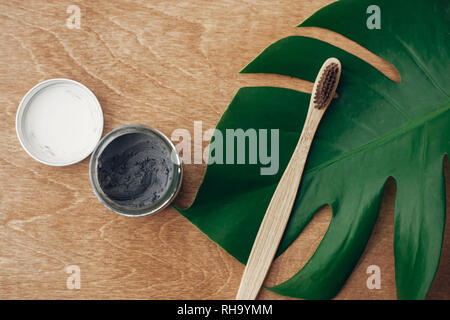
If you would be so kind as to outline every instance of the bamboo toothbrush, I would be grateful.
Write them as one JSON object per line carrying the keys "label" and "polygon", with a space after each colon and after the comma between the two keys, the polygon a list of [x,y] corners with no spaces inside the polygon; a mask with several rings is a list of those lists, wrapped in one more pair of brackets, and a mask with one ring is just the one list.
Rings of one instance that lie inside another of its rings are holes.
{"label": "bamboo toothbrush", "polygon": [[341,65],[339,60],[335,58],[329,58],[323,64],[316,78],[312,92],[308,112],[300,138],[289,162],[272,197],[256,237],[244,272],[236,298],[238,300],[254,300],[259,292],[273,259],[285,229],[294,203],[310,147],[319,123],[327,108],[335,94],[341,72]]}

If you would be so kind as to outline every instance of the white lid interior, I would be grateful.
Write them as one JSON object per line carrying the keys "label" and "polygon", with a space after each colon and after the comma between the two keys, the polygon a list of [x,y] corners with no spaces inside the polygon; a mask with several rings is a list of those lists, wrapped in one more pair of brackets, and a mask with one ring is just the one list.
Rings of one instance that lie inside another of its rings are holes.
{"label": "white lid interior", "polygon": [[75,81],[66,79],[52,79],[43,82],[31,89],[25,96],[19,106],[16,122],[17,133],[20,141],[25,150],[35,159],[45,164],[57,166],[69,165],[85,159],[94,149],[101,136],[103,129],[103,117],[100,105],[94,94],[85,86]]}

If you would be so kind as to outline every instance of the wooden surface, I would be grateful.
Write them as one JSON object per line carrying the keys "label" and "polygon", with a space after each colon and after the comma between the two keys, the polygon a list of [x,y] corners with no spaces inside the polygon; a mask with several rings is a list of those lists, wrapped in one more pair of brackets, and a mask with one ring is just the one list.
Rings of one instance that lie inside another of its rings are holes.
{"label": "wooden surface", "polygon": [[[105,123],[104,134],[118,126],[129,123],[141,123],[158,129],[169,135],[177,128],[187,128],[192,134],[194,121],[202,120],[204,129],[214,127],[239,87],[259,85],[273,85],[293,88],[303,91],[311,90],[311,83],[281,76],[261,75],[241,75],[237,73],[265,47],[284,36],[295,34],[314,36],[345,48],[370,62],[392,78],[399,80],[392,67],[366,50],[336,34],[312,28],[294,29],[297,24],[330,1],[317,0],[277,1],[260,0],[116,1],[1,1],[0,9],[0,161],[0,299],[32,298],[71,299],[105,298],[172,299],[234,299],[244,267],[171,208],[155,216],[133,219],[119,216],[104,208],[94,196],[89,183],[87,159],[78,164],[62,168],[45,166],[31,159],[21,147],[15,133],[15,115],[18,104],[26,91],[39,82],[49,78],[64,77],[82,82],[96,94],[103,108]],[[379,218],[373,235],[354,272],[337,298],[342,299],[395,299],[394,261],[392,245],[394,182],[390,181],[387,186]],[[272,266],[266,284],[271,285],[287,280],[307,261],[319,243],[329,223],[330,210],[324,207],[295,242]],[[450,261],[449,229],[448,223],[440,268],[428,297],[449,299]],[[204,171],[204,165],[187,165],[178,204],[188,205],[195,195]],[[367,268],[371,264],[380,265],[382,274],[381,290],[370,290],[366,288]],[[68,29],[66,24],[68,4],[78,5],[81,9],[81,29]],[[81,289],[68,290],[66,266],[77,265],[81,270]],[[264,289],[258,297],[264,299],[284,298]]]}

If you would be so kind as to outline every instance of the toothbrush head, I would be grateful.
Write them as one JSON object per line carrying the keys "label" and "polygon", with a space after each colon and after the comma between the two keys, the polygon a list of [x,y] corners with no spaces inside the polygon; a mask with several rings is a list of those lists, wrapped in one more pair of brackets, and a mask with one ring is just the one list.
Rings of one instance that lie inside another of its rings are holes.
{"label": "toothbrush head", "polygon": [[331,100],[335,95],[336,90],[339,80],[341,72],[341,65],[339,60],[335,58],[328,58],[325,62],[321,68],[317,76],[314,84],[313,93],[313,99],[314,107],[320,109],[326,108],[330,104]]}

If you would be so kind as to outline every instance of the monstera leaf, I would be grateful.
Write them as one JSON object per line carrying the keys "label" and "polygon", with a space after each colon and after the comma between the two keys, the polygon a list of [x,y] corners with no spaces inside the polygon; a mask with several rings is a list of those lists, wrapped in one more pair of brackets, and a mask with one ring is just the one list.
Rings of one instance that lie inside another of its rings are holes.
{"label": "monstera leaf", "polygon": [[[348,278],[366,246],[377,218],[384,186],[389,176],[396,180],[394,245],[397,293],[399,299],[425,299],[439,263],[445,222],[445,190],[443,161],[450,148],[450,53],[449,6],[447,0],[342,0],[323,8],[300,25],[319,27],[335,31],[358,43],[393,64],[401,75],[401,83],[393,82],[371,66],[358,58],[325,42],[301,36],[287,37],[268,47],[241,72],[248,73],[274,73],[313,81],[322,63],[329,57],[337,57],[342,62],[343,70],[338,90],[339,97],[332,102],[319,128],[311,150],[293,211],[277,254],[281,254],[295,239],[321,205],[330,204],[333,213],[329,228],[315,253],[304,267],[289,280],[270,289],[282,295],[313,299],[327,299],[335,296]],[[239,90],[216,128],[223,132],[228,128],[279,129],[280,168],[277,175],[260,175],[260,166],[248,164],[213,164],[208,166],[204,180],[191,207],[179,211],[208,236],[241,262],[246,262],[265,210],[299,137],[311,96],[293,90],[271,87],[247,87]],[[367,6],[377,4],[381,11],[381,29],[369,30],[366,26]]]}

